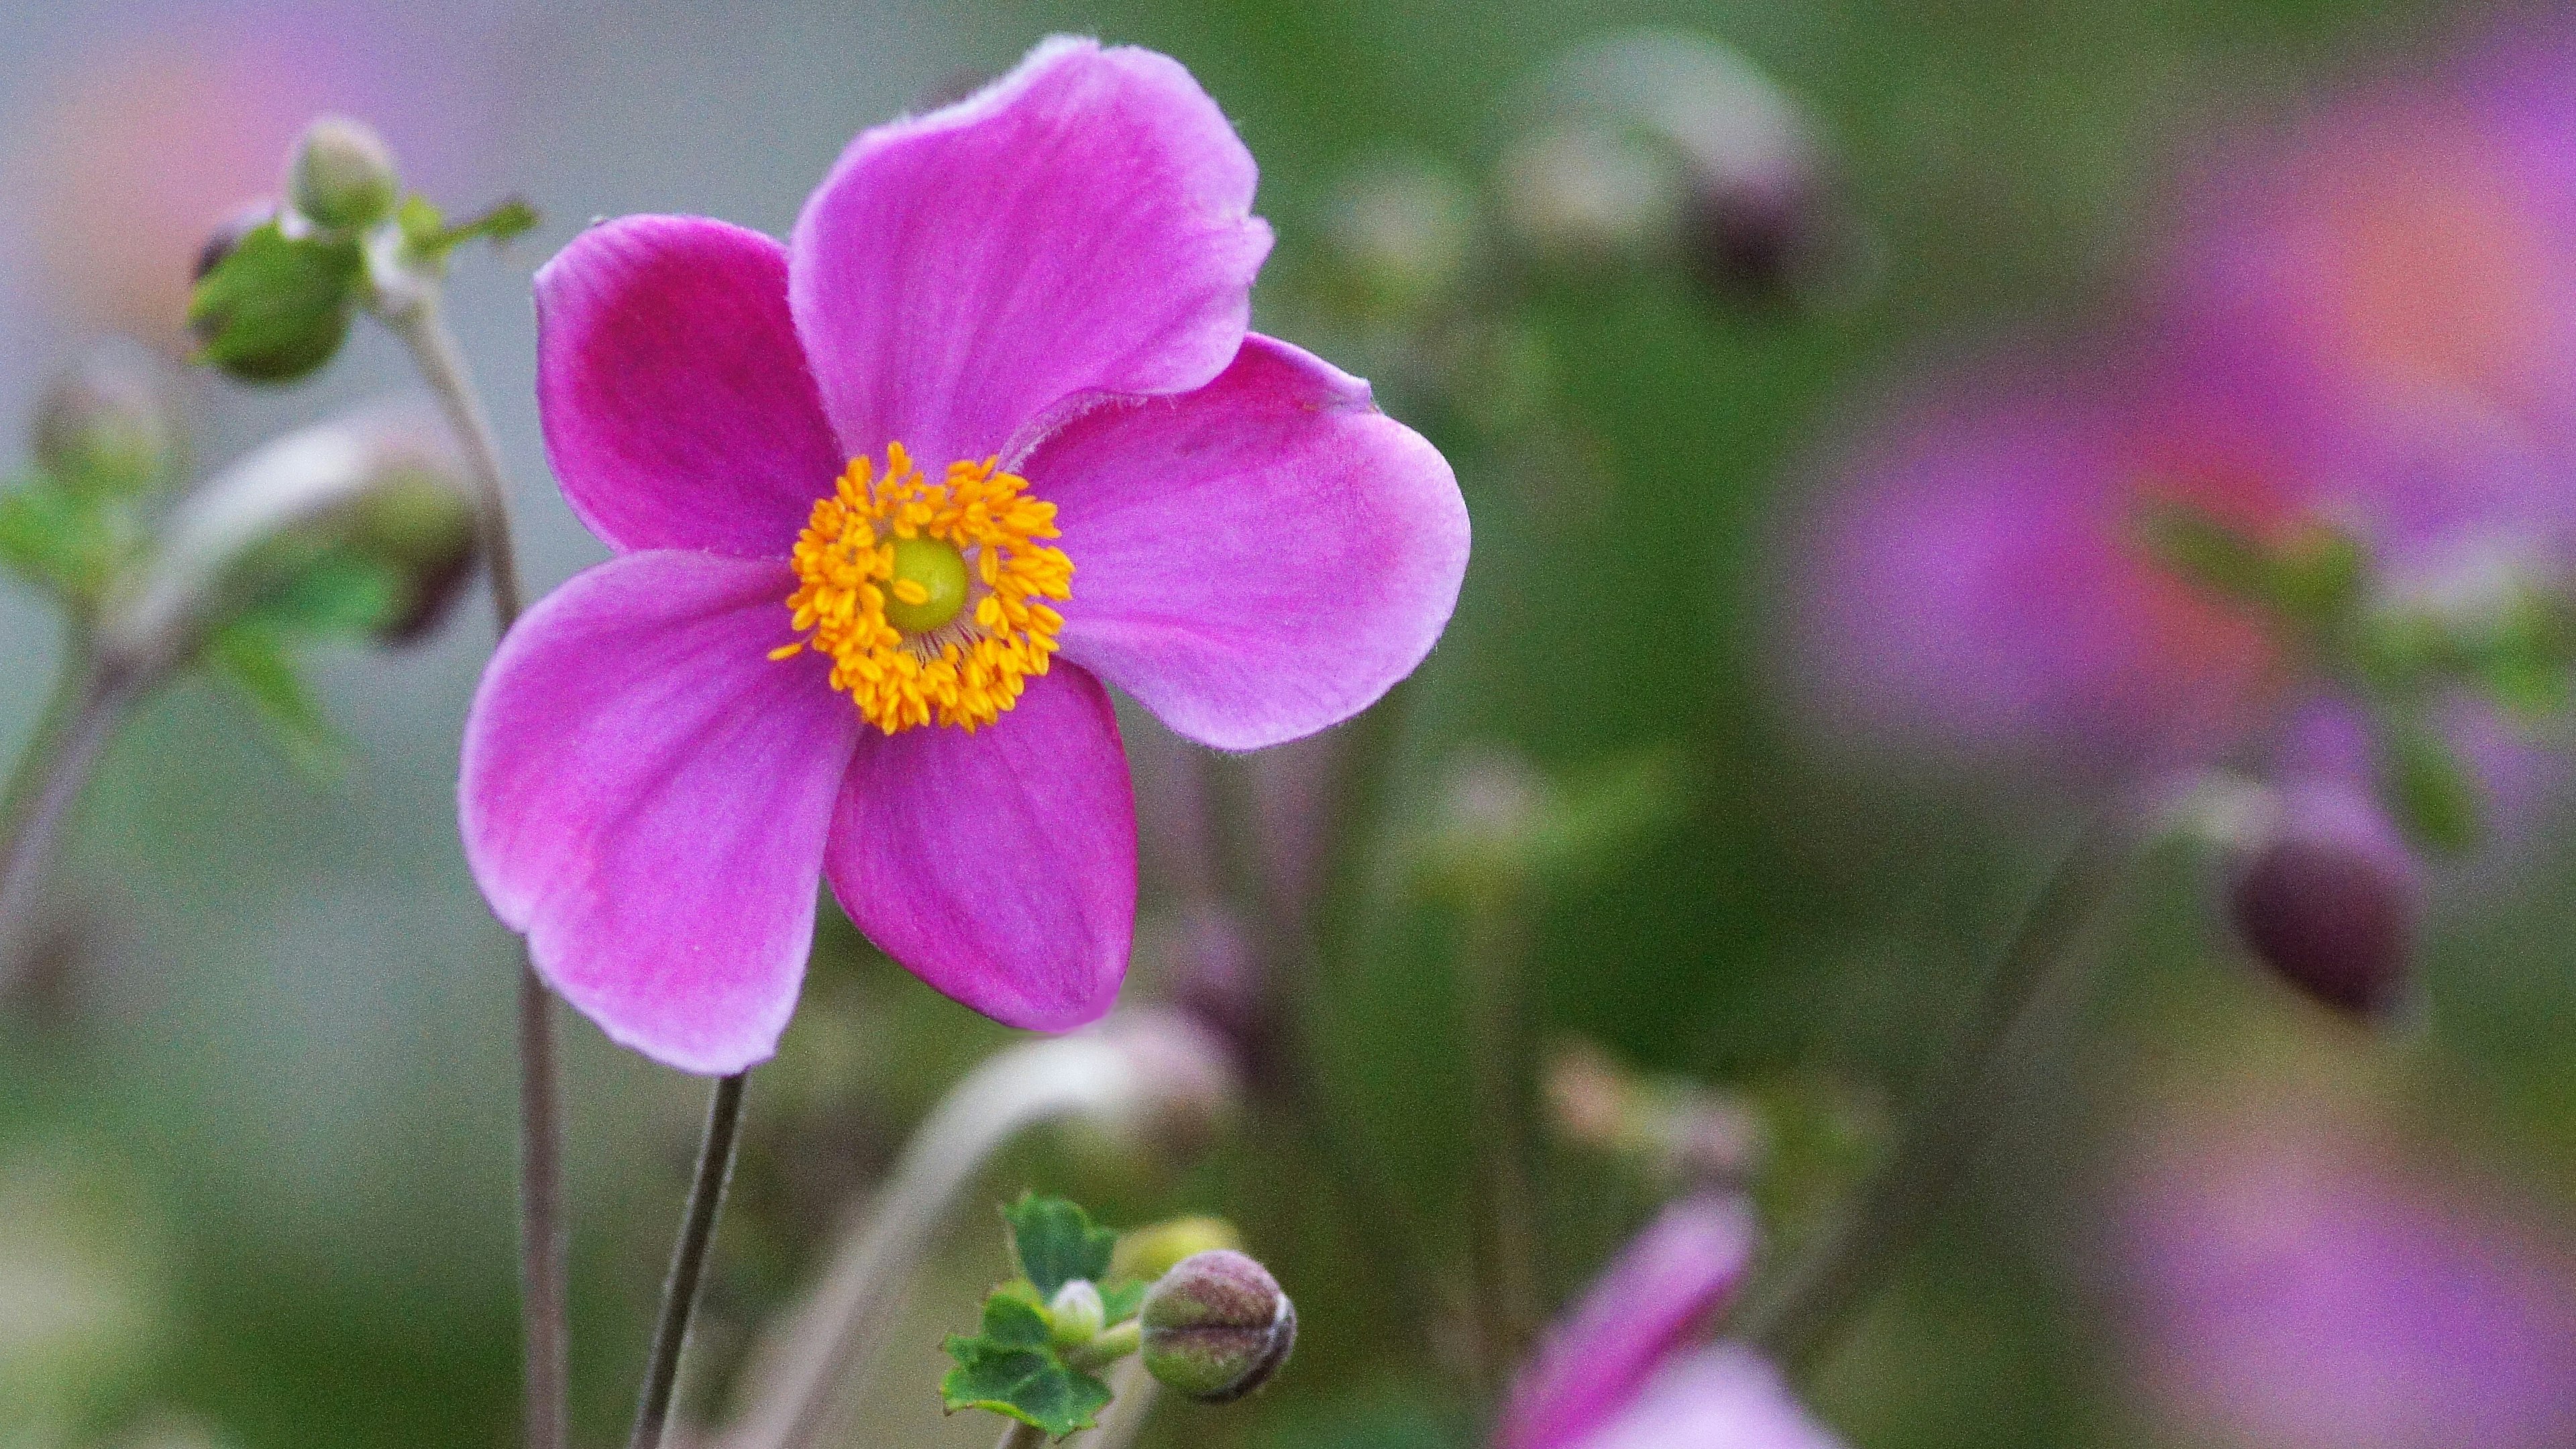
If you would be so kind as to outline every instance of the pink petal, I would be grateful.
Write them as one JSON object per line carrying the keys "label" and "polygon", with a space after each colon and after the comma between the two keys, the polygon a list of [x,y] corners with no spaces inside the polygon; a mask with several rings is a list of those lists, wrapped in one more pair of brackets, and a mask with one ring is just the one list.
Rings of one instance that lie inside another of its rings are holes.
{"label": "pink petal", "polygon": [[476,879],[499,918],[527,935],[533,961],[550,984],[616,1041],[683,1071],[734,1073],[770,1056],[794,1006],[809,950],[826,831],[859,724],[813,654],[774,662],[765,653],[791,638],[785,600],[793,581],[784,564],[658,550],[623,556],[578,576],[527,614],[492,659],[466,724],[460,795],[465,851]]}
{"label": "pink petal", "polygon": [[1659,1367],[1739,1285],[1749,1267],[1753,1249],[1753,1221],[1743,1204],[1731,1198],[1705,1195],[1675,1202],[1629,1244],[1592,1286],[1571,1316],[1554,1328],[1512,1386],[1496,1438],[1497,1449],[1569,1449],[1621,1411]]}
{"label": "pink petal", "polygon": [[1451,615],[1469,555],[1469,519],[1449,465],[1426,440],[1373,407],[1366,384],[1287,344],[1252,334],[1231,366],[1207,388],[1179,397],[1095,407],[1043,442],[1023,466],[1034,493],[1058,504],[1062,541],[1076,568],[1062,639],[1065,654],[1127,690],[1181,734],[1220,748],[1255,749],[1321,730],[1365,708],[1424,659]]}
{"label": "pink petal", "polygon": [[1270,244],[1268,225],[1249,215],[1256,167],[1220,111],[1177,62],[1150,52],[1060,37],[1041,44],[1014,71],[958,105],[863,132],[808,201],[791,238],[790,299],[828,413],[848,454],[873,456],[899,440],[928,467],[1005,452],[1042,415],[1077,393],[1168,394],[1204,385],[1234,356],[1249,320],[1249,289]]}
{"label": "pink petal", "polygon": [[830,491],[846,460],[826,423],[788,312],[786,249],[766,236],[709,219],[675,216],[633,216],[595,226],[567,246],[535,279],[539,329],[539,402],[549,456],[567,500],[591,530],[619,550],[690,547],[747,557],[785,557],[816,500]]}
{"label": "pink petal", "polygon": [[1580,1449],[1841,1449],[1841,1442],[1820,1424],[1787,1388],[1778,1371],[1748,1348],[1719,1343],[1669,1363],[1616,1419],[1581,1441]]}
{"label": "pink petal", "polygon": [[826,864],[835,894],[854,923],[885,952],[936,989],[1007,1025],[1063,1031],[1099,1018],[1112,1004],[1128,963],[1136,894],[1136,823],[1128,767],[1106,691],[1081,669],[1065,665],[1030,681],[1016,707],[973,736],[953,727],[919,727],[889,737],[869,732],[859,744],[833,820]]}

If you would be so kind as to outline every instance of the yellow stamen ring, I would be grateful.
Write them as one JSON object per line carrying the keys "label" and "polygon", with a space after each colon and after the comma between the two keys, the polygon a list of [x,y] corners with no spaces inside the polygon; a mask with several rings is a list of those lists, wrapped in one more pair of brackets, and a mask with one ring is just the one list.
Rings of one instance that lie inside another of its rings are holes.
{"label": "yellow stamen ring", "polygon": [[1029,676],[1046,674],[1063,618],[1043,600],[1068,600],[1073,564],[1062,550],[1038,541],[1058,537],[1054,505],[1025,496],[1026,480],[998,470],[998,459],[953,462],[937,483],[923,477],[900,444],[892,444],[881,477],[871,458],[853,459],[830,495],[818,500],[790,558],[800,584],[786,602],[802,641],[772,651],[772,659],[788,658],[809,647],[832,659],[831,686],[850,695],[862,717],[888,735],[924,724],[957,725],[972,733],[1015,705]]}

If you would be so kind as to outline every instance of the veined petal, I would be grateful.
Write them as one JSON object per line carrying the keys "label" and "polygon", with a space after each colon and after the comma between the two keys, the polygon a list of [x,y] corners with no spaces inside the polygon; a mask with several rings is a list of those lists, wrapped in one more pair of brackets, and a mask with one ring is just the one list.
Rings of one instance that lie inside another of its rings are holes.
{"label": "veined petal", "polygon": [[1581,1441],[1580,1449],[1841,1449],[1841,1441],[1821,1425],[1793,1395],[1775,1368],[1745,1346],[1721,1343],[1693,1352],[1666,1365],[1617,1418]]}
{"label": "veined petal", "polygon": [[1469,519],[1448,462],[1418,434],[1373,408],[1366,384],[1287,344],[1253,334],[1230,367],[1206,388],[1175,398],[1118,402],[1090,410],[1044,441],[1023,466],[1034,494],[1052,502],[1076,571],[1061,638],[1066,655],[1127,690],[1180,733],[1219,748],[1256,749],[1321,730],[1365,708],[1423,660],[1451,616],[1469,555]]}
{"label": "veined petal", "polygon": [[769,1057],[792,1012],[807,961],[826,833],[858,724],[812,654],[775,662],[766,653],[790,638],[784,600],[792,581],[784,564],[657,550],[620,557],[582,574],[540,603],[512,631],[490,663],[466,724],[460,797],[467,862],[498,917],[527,936],[534,965],[554,988],[618,1042],[681,1070],[724,1075]]}
{"label": "veined petal", "polygon": [[1495,1442],[1498,1449],[1572,1449],[1625,1407],[1662,1363],[1733,1292],[1750,1266],[1755,1234],[1748,1209],[1732,1198],[1704,1195],[1675,1202],[1623,1249],[1570,1316],[1553,1329],[1511,1387]]}
{"label": "veined petal", "polygon": [[835,893],[854,923],[886,953],[940,991],[1007,1025],[1060,1032],[1096,1019],[1110,1008],[1129,961],[1136,893],[1136,823],[1127,764],[1106,690],[1078,667],[1060,666],[1029,681],[1016,707],[976,733],[939,726],[861,738],[831,828],[826,867]]}
{"label": "veined petal", "polygon": [[898,441],[931,465],[997,454],[1056,404],[1078,393],[1165,394],[1202,386],[1232,359],[1248,324],[1250,287],[1271,242],[1267,225],[1249,214],[1257,169],[1221,112],[1177,61],[1149,52],[1060,37],[1041,44],[1010,74],[956,105],[863,132],[808,201],[791,238],[790,291],[797,326],[845,455],[872,456]]}
{"label": "veined petal", "polygon": [[825,420],[788,310],[786,248],[769,237],[721,222],[684,216],[632,216],[592,227],[538,273],[539,401],[549,457],[569,504],[591,530],[617,549],[693,548],[747,557],[785,557],[816,499],[829,493],[845,461]]}

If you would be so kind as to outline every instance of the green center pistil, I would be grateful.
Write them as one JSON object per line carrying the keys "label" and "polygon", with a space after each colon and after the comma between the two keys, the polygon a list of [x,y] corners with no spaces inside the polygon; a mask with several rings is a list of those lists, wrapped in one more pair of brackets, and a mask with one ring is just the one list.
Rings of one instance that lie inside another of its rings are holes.
{"label": "green center pistil", "polygon": [[961,551],[945,541],[926,537],[898,538],[893,543],[893,573],[888,585],[884,611],[887,622],[907,635],[928,632],[947,624],[961,612],[966,601],[969,573]]}

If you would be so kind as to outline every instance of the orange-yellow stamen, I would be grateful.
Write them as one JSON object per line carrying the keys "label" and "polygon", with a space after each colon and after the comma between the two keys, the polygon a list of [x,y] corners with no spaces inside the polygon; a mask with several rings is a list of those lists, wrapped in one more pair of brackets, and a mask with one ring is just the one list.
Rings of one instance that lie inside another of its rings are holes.
{"label": "orange-yellow stamen", "polygon": [[972,733],[1015,705],[1028,676],[1046,674],[1063,618],[1046,600],[1068,600],[1073,564],[1062,550],[1038,541],[1058,537],[1054,505],[1026,496],[1026,480],[998,469],[998,459],[953,462],[939,481],[925,479],[900,444],[893,444],[881,474],[871,458],[853,459],[831,495],[818,500],[790,558],[800,584],[786,602],[802,641],[771,651],[771,659],[786,659],[810,647],[832,659],[831,686],[850,695],[862,717],[888,734],[925,724],[957,725]]}

